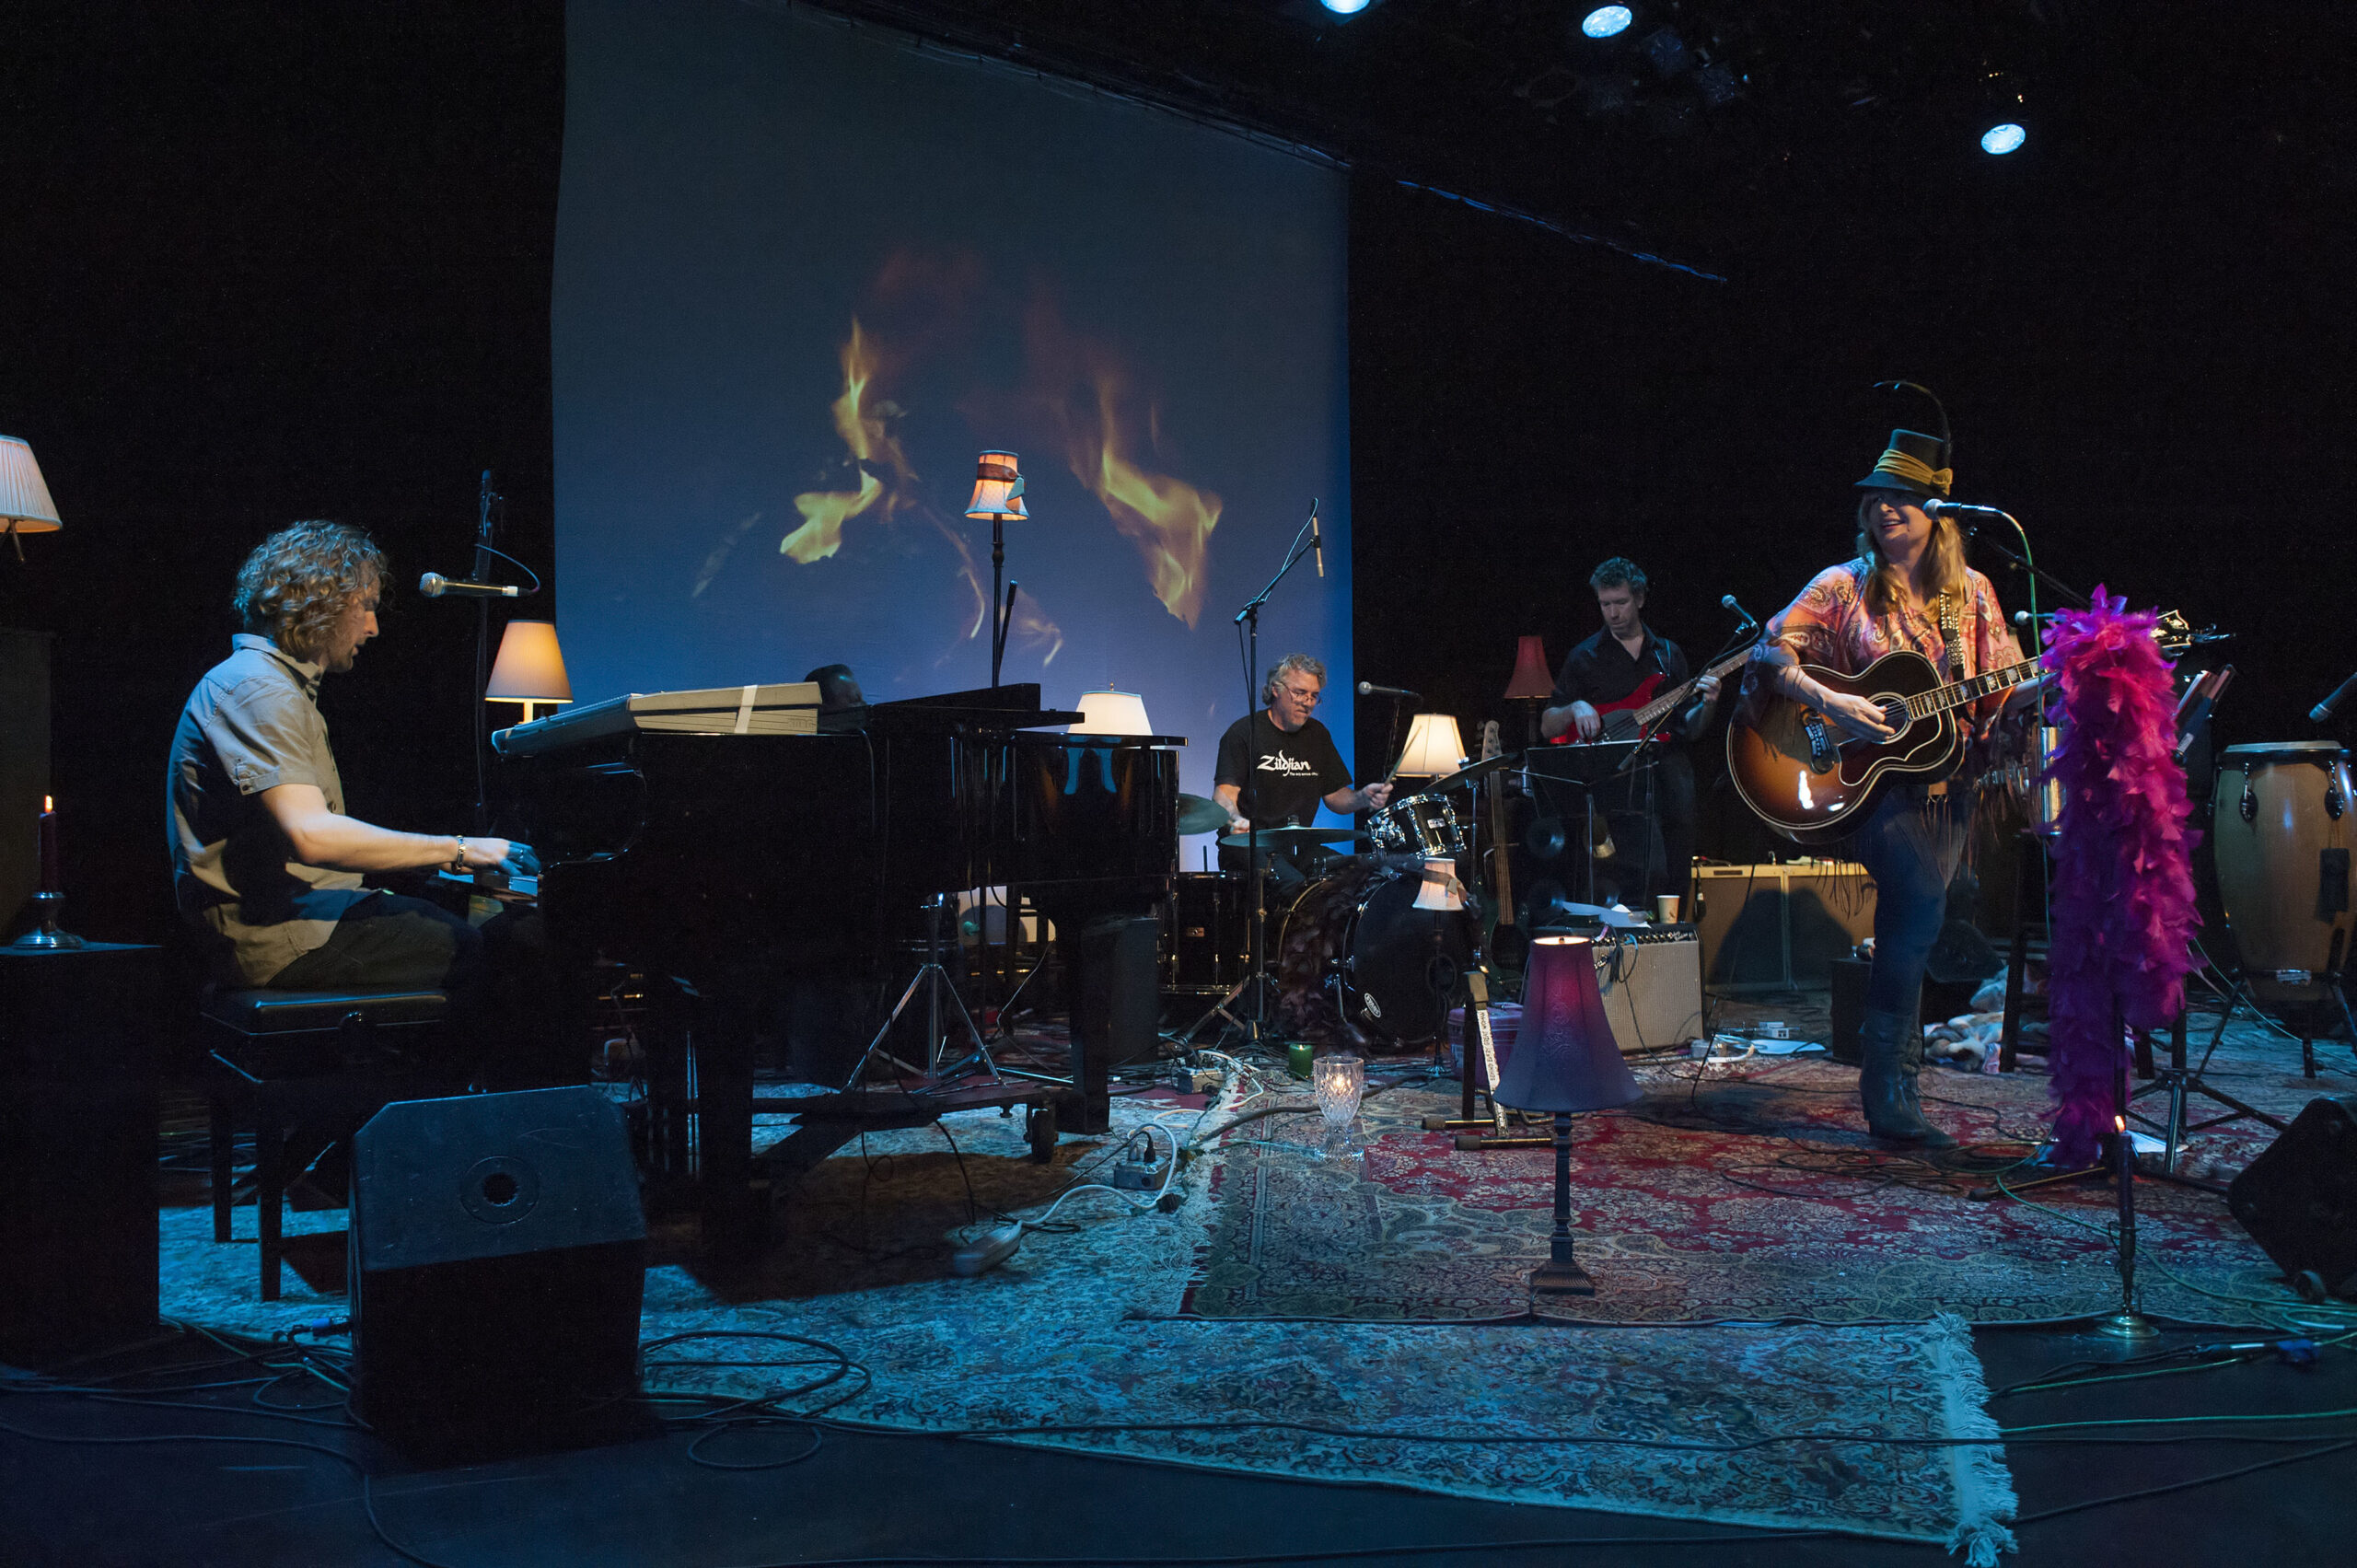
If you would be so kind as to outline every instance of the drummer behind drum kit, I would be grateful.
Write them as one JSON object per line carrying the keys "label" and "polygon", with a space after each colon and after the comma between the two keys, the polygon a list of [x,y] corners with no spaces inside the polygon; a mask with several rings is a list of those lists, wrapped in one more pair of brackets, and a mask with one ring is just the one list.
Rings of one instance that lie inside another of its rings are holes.
{"label": "drummer behind drum kit", "polygon": [[[1440,1038],[1460,978],[1478,962],[1479,932],[1456,870],[1473,846],[1448,793],[1479,783],[1508,761],[1500,755],[1461,769],[1372,813],[1363,837],[1349,826],[1268,828],[1218,839],[1221,847],[1294,852],[1365,842],[1364,853],[1332,854],[1314,879],[1268,919],[1278,941],[1266,947],[1271,963],[1323,935],[1330,935],[1338,956],[1339,1005],[1351,1024],[1379,1040],[1405,1046]],[[1179,1039],[1190,1040],[1215,1016],[1239,1026],[1238,1000],[1254,981],[1248,970],[1253,899],[1241,873],[1183,873],[1176,881],[1166,927],[1165,977],[1170,993],[1220,997]],[[1178,830],[1184,835],[1215,831],[1228,818],[1217,802],[1182,795]]]}

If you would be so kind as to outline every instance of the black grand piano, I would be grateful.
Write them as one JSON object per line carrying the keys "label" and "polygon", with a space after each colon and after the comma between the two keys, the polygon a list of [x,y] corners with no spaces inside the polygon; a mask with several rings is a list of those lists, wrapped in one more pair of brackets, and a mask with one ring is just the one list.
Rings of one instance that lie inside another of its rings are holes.
{"label": "black grand piano", "polygon": [[582,710],[494,738],[525,832],[541,856],[540,909],[560,947],[583,965],[597,958],[678,983],[690,1002],[701,1198],[707,1245],[727,1251],[754,1244],[766,1228],[768,1184],[753,1157],[754,1038],[761,1004],[784,975],[872,974],[887,962],[931,897],[984,886],[1019,887],[1055,925],[1072,998],[1072,1083],[1054,1101],[1064,1131],[1105,1129],[1108,1061],[1151,1051],[1155,1024],[1155,907],[1167,889],[1177,854],[1178,738],[1082,736],[1042,727],[1078,722],[1081,714],[1043,709],[1035,683],[868,705],[823,716],[816,733],[695,733],[582,722]]}

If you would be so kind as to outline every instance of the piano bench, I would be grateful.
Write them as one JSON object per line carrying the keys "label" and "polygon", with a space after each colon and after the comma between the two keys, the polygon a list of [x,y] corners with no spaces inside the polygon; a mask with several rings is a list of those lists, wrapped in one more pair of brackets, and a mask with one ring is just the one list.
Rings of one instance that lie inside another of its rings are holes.
{"label": "piano bench", "polygon": [[285,1189],[301,1169],[302,1147],[290,1152],[289,1138],[306,1130],[335,1141],[344,1140],[387,1103],[458,1092],[430,1049],[441,1040],[449,999],[439,989],[405,988],[317,992],[248,990],[212,992],[200,1005],[200,1023],[208,1043],[209,1150],[215,1242],[230,1241],[235,1136],[241,1121],[253,1126],[261,1300],[280,1298]]}

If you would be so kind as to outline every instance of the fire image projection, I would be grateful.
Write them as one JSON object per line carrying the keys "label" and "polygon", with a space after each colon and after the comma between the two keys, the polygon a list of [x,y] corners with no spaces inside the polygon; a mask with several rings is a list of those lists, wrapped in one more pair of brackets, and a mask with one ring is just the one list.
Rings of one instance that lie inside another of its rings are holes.
{"label": "fire image projection", "polygon": [[1183,787],[1208,795],[1217,736],[1246,706],[1235,613],[1278,568],[1315,500],[1325,526],[1326,575],[1300,564],[1262,615],[1261,662],[1307,650],[1330,671],[1322,718],[1350,756],[1350,593],[1343,300],[1344,187],[1335,168],[1145,108],[782,5],[575,0],[569,6],[566,120],[552,311],[560,624],[578,697],[790,679],[840,660],[877,702],[988,684],[992,524],[963,516],[981,450],[1018,452],[1030,518],[1005,524],[1006,575],[1020,584],[1003,679],[1039,682],[1051,707],[1103,686],[1141,692],[1157,730],[1188,737]]}

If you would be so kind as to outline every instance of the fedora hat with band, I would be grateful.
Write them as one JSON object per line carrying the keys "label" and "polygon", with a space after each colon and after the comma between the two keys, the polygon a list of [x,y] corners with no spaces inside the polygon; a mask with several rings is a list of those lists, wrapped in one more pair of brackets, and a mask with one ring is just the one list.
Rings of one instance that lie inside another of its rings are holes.
{"label": "fedora hat with band", "polygon": [[1939,437],[1902,428],[1892,431],[1887,447],[1866,477],[1857,482],[1857,488],[1898,490],[1929,497],[1947,498],[1951,493],[1952,471],[1947,465],[1948,443]]}

